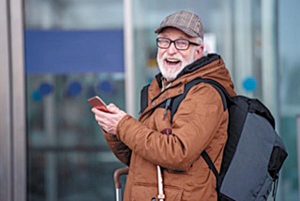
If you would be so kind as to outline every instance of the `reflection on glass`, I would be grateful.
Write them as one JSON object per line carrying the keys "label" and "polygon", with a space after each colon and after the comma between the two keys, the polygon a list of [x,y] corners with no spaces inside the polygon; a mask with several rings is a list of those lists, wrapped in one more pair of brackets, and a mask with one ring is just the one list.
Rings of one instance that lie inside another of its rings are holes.
{"label": "reflection on glass", "polygon": [[87,101],[88,98],[95,95],[101,96],[107,103],[113,102],[124,110],[124,77],[122,73],[108,74],[110,73],[103,73],[98,75],[94,74],[66,75],[46,75],[40,76],[30,75],[27,77],[28,141],[28,187],[28,194],[29,200],[96,200],[103,199],[110,200],[114,197],[112,174],[113,170],[121,165],[111,153],[90,110],[91,108]]}
{"label": "reflection on glass", "polygon": [[[32,146],[75,146],[98,146],[101,139],[99,136],[100,131],[90,110],[91,108],[87,101],[87,99],[95,95],[101,96],[107,103],[112,102],[116,104],[124,110],[124,81],[123,74],[106,74],[97,75],[75,75],[37,76],[28,76],[27,81],[28,128],[30,132],[29,145]],[[47,130],[54,132],[47,135]],[[106,146],[105,141],[102,146]]]}
{"label": "reflection on glass", "polygon": [[28,173],[28,187],[30,191],[28,195],[28,200],[52,200],[75,201],[87,201],[110,200],[114,199],[113,183],[112,178],[113,170],[120,167],[119,163],[97,160],[108,156],[103,156],[99,153],[91,152],[86,153],[73,151],[67,152],[44,151],[36,150],[31,150],[28,160],[36,162],[30,164],[30,167]]}
{"label": "reflection on glass", "polygon": [[28,184],[27,193],[28,201],[83,201],[114,200],[114,190],[112,174],[114,169],[122,165],[111,153],[94,118],[87,100],[90,96],[99,95],[108,103],[113,102],[125,111],[125,97],[123,55],[123,0],[87,0],[83,1],[77,0],[25,0],[25,15],[26,23],[25,40],[27,95],[27,140],[28,144],[27,179]]}

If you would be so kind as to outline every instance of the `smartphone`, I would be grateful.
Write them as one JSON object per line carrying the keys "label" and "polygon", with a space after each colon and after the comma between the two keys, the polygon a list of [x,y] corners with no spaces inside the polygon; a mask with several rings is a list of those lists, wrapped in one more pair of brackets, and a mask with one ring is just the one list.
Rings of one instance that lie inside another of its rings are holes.
{"label": "smartphone", "polygon": [[103,100],[98,96],[96,96],[89,98],[88,101],[91,106],[96,108],[102,111],[106,112],[110,112],[107,108],[107,106]]}

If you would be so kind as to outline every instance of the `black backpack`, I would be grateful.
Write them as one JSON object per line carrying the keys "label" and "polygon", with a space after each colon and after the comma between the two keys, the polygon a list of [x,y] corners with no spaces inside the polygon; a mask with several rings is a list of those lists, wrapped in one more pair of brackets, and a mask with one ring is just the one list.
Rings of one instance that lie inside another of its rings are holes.
{"label": "black backpack", "polygon": [[[202,151],[201,155],[204,159],[216,177],[217,183],[218,201],[263,201],[267,200],[273,186],[273,196],[275,201],[278,179],[278,174],[288,154],[281,139],[277,134],[275,130],[275,122],[273,117],[269,110],[259,100],[250,98],[243,96],[237,96],[231,97],[222,85],[213,80],[198,78],[186,84],[183,94],[166,101],[158,107],[164,107],[170,109],[172,120],[180,104],[187,94],[190,89],[197,84],[205,82],[212,85],[221,95],[225,111],[227,108],[229,113],[228,138],[225,148],[220,172],[218,172],[212,161],[206,151]],[[143,88],[141,95],[141,113],[147,106],[148,100],[148,90],[149,84]]]}

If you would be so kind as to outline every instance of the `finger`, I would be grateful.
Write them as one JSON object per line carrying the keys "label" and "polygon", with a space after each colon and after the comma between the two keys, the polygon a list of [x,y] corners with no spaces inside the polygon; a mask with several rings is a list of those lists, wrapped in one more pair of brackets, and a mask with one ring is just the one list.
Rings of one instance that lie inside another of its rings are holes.
{"label": "finger", "polygon": [[102,126],[106,124],[107,124],[107,119],[105,119],[105,117],[97,115],[96,113],[94,116],[94,117],[97,123]]}
{"label": "finger", "polygon": [[103,124],[104,124],[104,123],[103,119],[99,117],[96,115],[95,114],[95,119],[98,123]]}
{"label": "finger", "polygon": [[106,106],[109,107],[117,107],[115,104],[111,103],[110,103]]}
{"label": "finger", "polygon": [[94,106],[91,110],[91,112],[96,113],[97,110]]}
{"label": "finger", "polygon": [[98,124],[103,131],[107,132],[107,128],[99,123]]}
{"label": "finger", "polygon": [[93,107],[91,111],[96,114],[101,115],[104,113],[104,112],[100,110],[95,107]]}
{"label": "finger", "polygon": [[110,125],[111,123],[111,119],[109,118],[104,117],[106,116],[99,116],[95,115],[95,120],[102,125]]}
{"label": "finger", "polygon": [[119,108],[115,105],[112,103],[110,103],[107,107],[110,111],[114,112],[118,112],[119,110]]}
{"label": "finger", "polygon": [[93,107],[91,111],[95,114],[99,116],[101,116],[105,113],[104,112],[94,107]]}

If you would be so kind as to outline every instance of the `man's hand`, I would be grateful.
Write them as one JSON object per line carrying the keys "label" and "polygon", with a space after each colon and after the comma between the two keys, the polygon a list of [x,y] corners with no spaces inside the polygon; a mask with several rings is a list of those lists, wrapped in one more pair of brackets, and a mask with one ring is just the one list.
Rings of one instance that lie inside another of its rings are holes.
{"label": "man's hand", "polygon": [[115,135],[116,135],[117,126],[120,121],[123,117],[127,115],[127,113],[126,113],[113,104],[109,104],[107,107],[107,108],[110,112],[111,113],[105,112],[104,112],[95,108],[96,107],[92,108],[92,111],[95,115],[95,119],[102,128],[102,129],[108,133]]}

